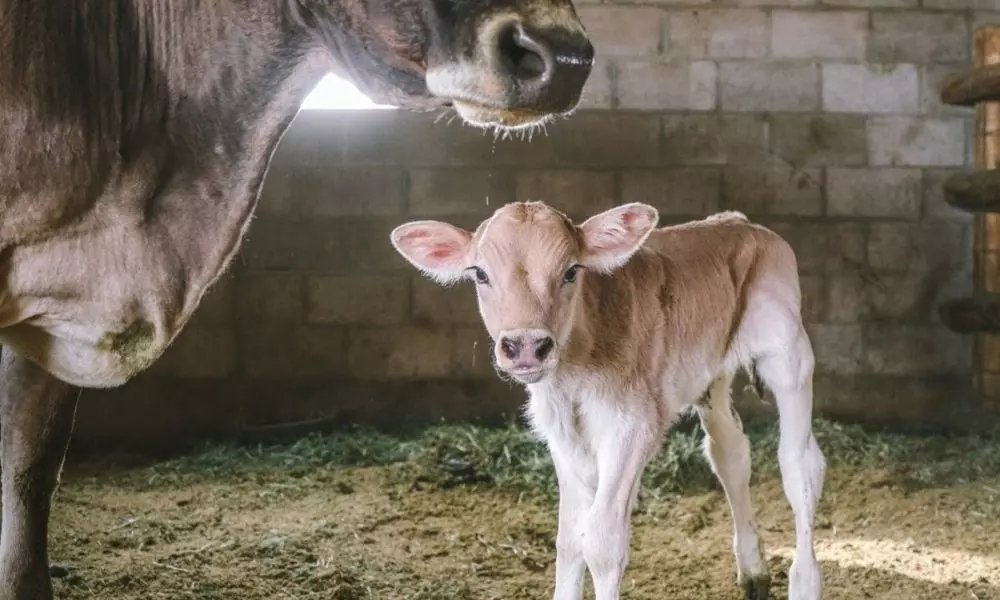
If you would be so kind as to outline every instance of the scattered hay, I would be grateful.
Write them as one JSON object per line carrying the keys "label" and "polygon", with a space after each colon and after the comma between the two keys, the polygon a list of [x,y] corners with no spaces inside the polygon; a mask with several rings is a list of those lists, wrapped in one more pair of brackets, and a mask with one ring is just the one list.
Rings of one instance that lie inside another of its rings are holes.
{"label": "scattered hay", "polygon": [[[459,485],[484,485],[552,498],[556,492],[555,475],[547,449],[524,427],[513,424],[503,428],[486,428],[469,425],[446,425],[431,427],[411,435],[391,435],[359,427],[327,435],[309,435],[291,443],[252,446],[213,443],[203,446],[197,452],[148,467],[142,473],[149,486],[173,486],[180,482],[255,477],[260,483],[273,473],[292,477],[346,467],[395,466],[400,477],[446,489]],[[1000,474],[1000,435],[951,437],[867,431],[860,427],[819,419],[814,422],[815,434],[830,466],[887,469],[909,488],[971,482]],[[705,460],[702,451],[704,435],[699,427],[683,426],[674,429],[644,473],[643,492],[646,497],[665,497],[695,490],[715,489],[718,485]],[[768,477],[777,473],[778,422],[759,418],[745,427],[751,442],[755,477]],[[341,481],[340,493],[350,493]]]}

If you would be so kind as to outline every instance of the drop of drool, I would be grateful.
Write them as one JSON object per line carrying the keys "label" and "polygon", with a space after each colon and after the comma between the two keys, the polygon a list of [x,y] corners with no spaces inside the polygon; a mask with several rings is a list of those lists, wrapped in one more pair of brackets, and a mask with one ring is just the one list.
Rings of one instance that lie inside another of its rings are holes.
{"label": "drop of drool", "polygon": [[[494,134],[491,144],[491,154],[490,158],[492,163],[493,156],[495,156],[497,141],[497,136],[498,135]],[[488,183],[487,190],[491,190],[492,174],[492,169],[488,173]],[[485,202],[486,206],[489,206],[489,194],[488,192],[485,198]]]}

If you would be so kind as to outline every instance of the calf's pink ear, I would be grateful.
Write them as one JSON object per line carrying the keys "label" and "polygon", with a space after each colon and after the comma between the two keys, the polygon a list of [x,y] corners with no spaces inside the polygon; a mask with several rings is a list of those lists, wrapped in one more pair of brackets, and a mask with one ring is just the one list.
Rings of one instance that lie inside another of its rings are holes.
{"label": "calf's pink ear", "polygon": [[394,229],[390,235],[393,246],[401,255],[422,272],[439,283],[447,285],[459,281],[464,276],[465,261],[472,235],[470,232],[447,223],[436,221],[416,221],[401,225]]}
{"label": "calf's pink ear", "polygon": [[658,211],[650,205],[639,203],[632,203],[619,206],[589,218],[580,227],[583,238],[583,265],[589,268],[607,273],[625,264],[629,259],[642,245],[657,225]]}

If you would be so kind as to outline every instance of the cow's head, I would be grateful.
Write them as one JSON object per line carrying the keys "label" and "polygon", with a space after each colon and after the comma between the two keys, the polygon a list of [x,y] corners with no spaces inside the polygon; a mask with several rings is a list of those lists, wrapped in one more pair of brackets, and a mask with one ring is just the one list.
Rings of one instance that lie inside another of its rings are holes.
{"label": "cow's head", "polygon": [[575,109],[593,64],[594,50],[570,0],[289,0],[294,20],[330,51],[340,71],[374,100],[404,107],[423,108],[451,105],[466,122],[485,127],[518,128],[538,124],[555,115]]}
{"label": "cow's head", "polygon": [[436,221],[416,221],[399,226],[390,234],[393,245],[410,263],[445,286],[468,278],[476,283],[479,310],[494,344],[496,368],[523,383],[537,383],[554,371],[569,340],[578,303],[593,272],[607,274],[624,265],[640,247],[655,227],[658,219],[657,209],[645,204],[628,204],[603,212],[577,226],[561,213],[542,203],[510,203],[497,211],[473,233],[450,224]]}

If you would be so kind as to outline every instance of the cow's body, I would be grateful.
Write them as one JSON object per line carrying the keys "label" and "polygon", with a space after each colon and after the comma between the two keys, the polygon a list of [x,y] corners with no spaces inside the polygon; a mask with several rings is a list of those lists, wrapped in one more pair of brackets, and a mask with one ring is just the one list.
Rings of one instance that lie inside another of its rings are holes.
{"label": "cow's body", "polygon": [[480,126],[527,127],[574,108],[591,67],[593,50],[568,0],[217,0],[70,0],[66,2],[0,0],[0,346],[0,438],[3,467],[3,517],[0,529],[0,600],[48,600],[52,594],[47,572],[46,531],[50,499],[72,427],[77,395],[69,386],[104,387],[120,385],[152,364],[176,337],[235,252],[251,217],[270,157],[306,95],[328,71],[343,73],[376,100],[412,108],[454,107],[465,121]]}
{"label": "cow's body", "polygon": [[[734,517],[734,545],[739,577],[749,600],[761,600],[768,596],[769,578],[749,496],[750,448],[731,404],[730,387],[735,373],[744,368],[775,394],[781,420],[780,460],[785,489],[796,519],[796,553],[790,576],[790,600],[820,600],[822,580],[813,550],[812,519],[822,491],[825,462],[811,431],[813,351],[800,318],[801,300],[795,256],[788,244],[773,232],[750,223],[739,213],[724,213],[699,222],[653,230],[655,211],[626,206],[595,217],[578,228],[541,203],[503,207],[462,244],[447,228],[425,222],[401,226],[394,235],[394,243],[414,264],[442,280],[453,279],[459,264],[484,271],[479,287],[480,308],[492,337],[498,342],[497,367],[528,387],[528,418],[551,451],[560,487],[555,600],[580,600],[585,566],[589,567],[598,600],[616,600],[629,553],[629,521],[645,465],[657,451],[671,425],[687,410],[696,409],[707,434],[707,455],[725,490]],[[448,247],[457,257],[447,271],[442,265]],[[523,352],[533,339],[549,340],[534,344],[534,355]],[[574,272],[560,283],[557,278],[568,268]],[[574,273],[578,268],[614,274]]]}

